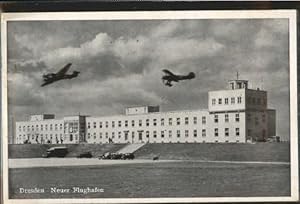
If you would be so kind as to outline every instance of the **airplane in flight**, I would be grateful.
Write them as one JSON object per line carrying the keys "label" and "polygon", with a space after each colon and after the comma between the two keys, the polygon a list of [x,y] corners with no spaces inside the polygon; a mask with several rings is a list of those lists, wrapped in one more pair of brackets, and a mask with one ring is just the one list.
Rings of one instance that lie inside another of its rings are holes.
{"label": "airplane in flight", "polygon": [[42,87],[55,82],[61,80],[66,79],[70,79],[74,78],[78,76],[80,72],[78,71],[73,71],[73,73],[71,74],[66,74],[70,67],[71,67],[72,63],[69,63],[66,65],[56,73],[54,73],[44,74],[43,77],[44,83],[41,85]]}
{"label": "airplane in flight", "polygon": [[176,75],[174,74],[170,71],[166,69],[161,70],[167,75],[165,75],[162,77],[162,80],[165,85],[170,87],[174,85],[172,85],[173,80],[175,82],[179,82],[181,80],[189,80],[195,78],[195,73],[193,72],[188,73],[190,74],[184,75]]}

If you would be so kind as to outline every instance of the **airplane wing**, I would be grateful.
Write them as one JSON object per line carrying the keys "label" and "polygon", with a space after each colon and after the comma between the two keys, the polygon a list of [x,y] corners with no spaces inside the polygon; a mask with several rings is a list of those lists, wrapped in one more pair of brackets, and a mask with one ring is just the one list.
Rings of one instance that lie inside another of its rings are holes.
{"label": "airplane wing", "polygon": [[177,76],[175,75],[170,71],[166,69],[161,70],[166,74],[167,74],[171,76],[175,76],[173,77]]}
{"label": "airplane wing", "polygon": [[45,81],[41,86],[41,87],[45,86],[54,82],[55,81]]}
{"label": "airplane wing", "polygon": [[68,64],[64,66],[61,70],[59,70],[56,74],[56,75],[60,76],[58,75],[63,75],[68,71],[72,64],[70,63],[68,63]]}

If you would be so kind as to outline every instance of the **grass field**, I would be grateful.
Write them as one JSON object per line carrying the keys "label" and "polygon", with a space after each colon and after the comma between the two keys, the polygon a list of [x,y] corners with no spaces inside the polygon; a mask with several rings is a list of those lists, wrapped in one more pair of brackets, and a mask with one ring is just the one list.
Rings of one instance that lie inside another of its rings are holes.
{"label": "grass field", "polygon": [[[289,143],[262,143],[252,144],[232,143],[224,144],[194,143],[170,144],[164,143],[166,144],[147,144],[134,153],[137,159],[151,159],[155,156],[159,155],[161,159],[168,159],[197,160],[214,160],[243,161],[274,161],[289,162],[290,158],[290,148]],[[68,147],[69,152],[66,157],[75,157],[79,154],[86,151],[91,151],[94,157],[98,157],[108,151],[113,152],[117,151],[127,144],[70,144],[68,145],[63,145]],[[36,158],[41,157],[49,147],[58,145],[24,144],[22,145],[9,145],[9,158]]]}
{"label": "grass field", "polygon": [[211,143],[195,143],[185,144],[187,143],[170,144],[164,143],[166,144],[147,144],[137,151],[135,154],[136,157],[142,159],[152,159],[154,156],[159,155],[161,159],[175,159],[190,160],[197,159],[195,160],[222,161],[276,161],[289,162],[290,158],[290,148],[289,143],[258,143],[254,144],[232,143],[225,143],[221,144]]}
{"label": "grass field", "polygon": [[[166,197],[207,197],[224,196],[228,197],[235,196],[286,196],[290,195],[290,165],[255,164],[233,164],[211,163],[204,163],[191,161],[177,162],[173,161],[168,163],[132,164],[105,166],[65,167],[33,168],[23,169],[9,169],[9,185],[10,198],[119,198]],[[70,193],[50,193],[50,187],[71,188],[75,186],[83,188],[87,187],[92,188],[96,187],[105,189],[103,193],[76,194]],[[45,189],[45,193],[39,194],[20,194],[18,189],[22,187],[31,188],[37,187]]]}
{"label": "grass field", "polygon": [[98,157],[108,151],[113,152],[117,151],[126,145],[127,144],[10,144],[8,150],[8,157],[11,158],[41,158],[43,154],[45,154],[48,148],[56,146],[65,146],[67,147],[69,152],[66,156],[67,157],[75,157],[81,153],[84,152],[90,151],[94,157]]}

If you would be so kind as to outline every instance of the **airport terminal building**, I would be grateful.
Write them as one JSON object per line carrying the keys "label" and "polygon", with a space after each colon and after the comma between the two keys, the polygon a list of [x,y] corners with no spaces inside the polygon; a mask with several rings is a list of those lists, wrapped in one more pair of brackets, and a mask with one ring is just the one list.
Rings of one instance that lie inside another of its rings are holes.
{"label": "airport terminal building", "polygon": [[267,107],[267,92],[259,89],[248,89],[248,80],[237,80],[228,81],[228,88],[224,90],[212,91],[208,92],[208,109],[172,111],[170,112],[160,112],[159,106],[152,106],[134,107],[126,108],[125,115],[107,116],[103,117],[83,116],[71,116],[56,120],[53,114],[36,115],[32,115],[29,121],[22,121],[16,122],[14,143],[18,144],[31,143],[39,143],[43,144],[50,143],[56,144],[97,143],[101,144],[106,143],[241,143],[261,141],[265,141],[270,137],[276,135],[276,111]]}

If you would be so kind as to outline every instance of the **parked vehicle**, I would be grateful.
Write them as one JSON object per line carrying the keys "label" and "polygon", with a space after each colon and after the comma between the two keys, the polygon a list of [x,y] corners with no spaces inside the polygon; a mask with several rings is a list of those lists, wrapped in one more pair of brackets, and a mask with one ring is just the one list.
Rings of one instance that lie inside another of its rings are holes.
{"label": "parked vehicle", "polygon": [[122,155],[122,159],[127,160],[125,159],[132,160],[135,158],[135,157],[133,153],[126,153]]}
{"label": "parked vehicle", "polygon": [[134,154],[132,153],[112,153],[108,152],[99,157],[99,159],[112,159],[119,160],[134,159]]}
{"label": "parked vehicle", "polygon": [[65,157],[68,152],[68,148],[64,146],[61,146],[57,147],[52,147],[47,150],[46,154],[44,154],[41,156],[45,158],[54,157]]}
{"label": "parked vehicle", "polygon": [[78,155],[77,154],[77,158],[92,158],[92,153],[90,152],[86,152],[82,153]]}

